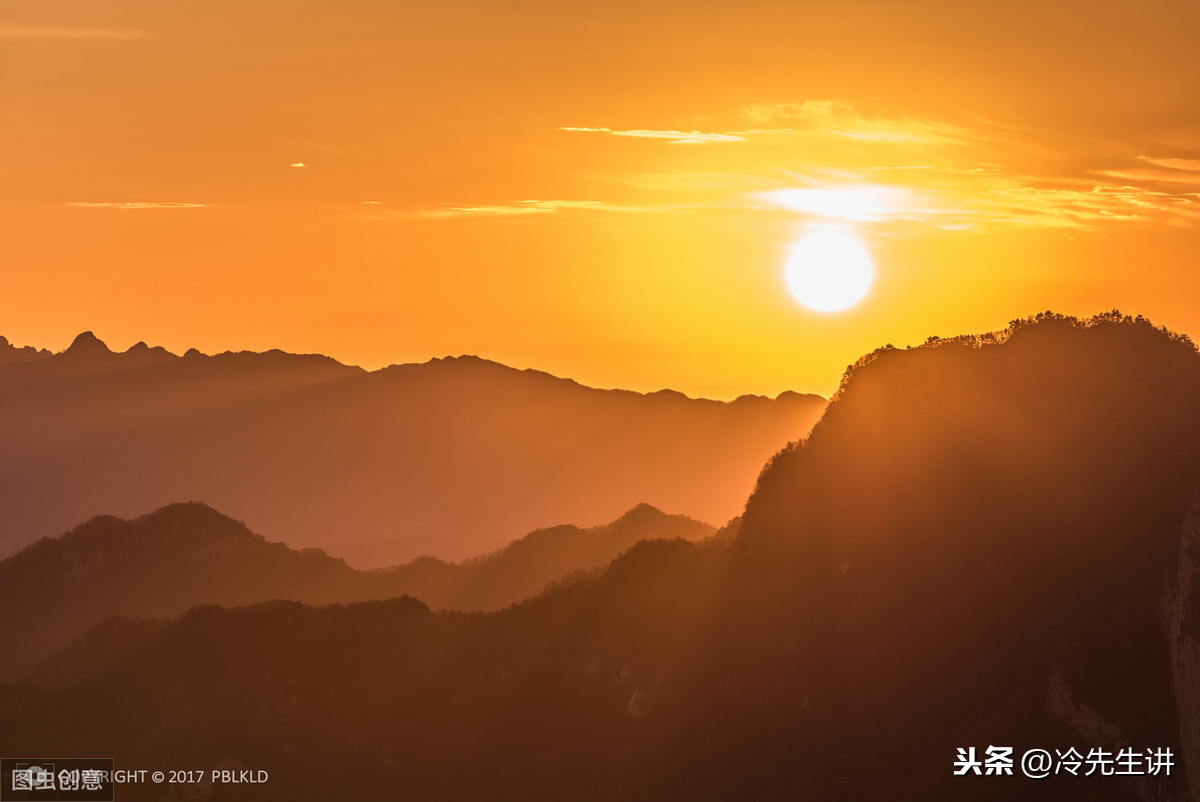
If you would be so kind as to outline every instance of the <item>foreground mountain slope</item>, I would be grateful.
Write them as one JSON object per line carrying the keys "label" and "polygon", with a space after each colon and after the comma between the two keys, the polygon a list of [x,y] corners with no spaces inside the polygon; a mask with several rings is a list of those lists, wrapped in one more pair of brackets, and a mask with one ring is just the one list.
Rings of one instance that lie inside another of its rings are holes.
{"label": "foreground mountain slope", "polygon": [[718,524],[737,514],[763,461],[816,420],[825,404],[819,397],[785,393],[776,399],[748,396],[726,404],[665,392],[647,394],[595,389],[535,371],[522,371],[470,356],[367,372],[323,357],[278,352],[174,355],[141,344],[118,354],[87,332],[61,354],[47,355],[0,345],[0,557],[40,537],[51,537],[99,513],[130,517],[181,499],[200,499],[275,539],[296,547],[319,547],[361,568],[393,565],[426,554],[457,561],[494,549],[533,530],[567,521],[588,526],[611,520],[642,501]]}
{"label": "foreground mountain slope", "polygon": [[640,505],[610,524],[588,530],[568,525],[534,532],[498,551],[456,565],[425,557],[405,565],[374,572],[358,571],[316,549],[294,551],[282,543],[269,542],[237,522],[200,503],[174,504],[130,522],[110,516],[94,518],[61,537],[40,541],[0,564],[0,640],[9,646],[0,652],[0,680],[16,678],[107,617],[173,617],[200,603],[233,606],[278,599],[324,604],[413,595],[437,609],[495,610],[537,594],[553,581],[606,564],[639,540],[661,538],[701,539],[712,534],[712,527],[682,516],[667,515],[648,505]]}
{"label": "foreground mountain slope", "polygon": [[[812,437],[777,456],[763,473],[735,537],[697,545],[675,540],[641,543],[598,576],[489,615],[437,614],[411,599],[318,609],[282,604],[232,610],[200,608],[168,625],[100,674],[54,692],[12,689],[0,697],[0,751],[114,755],[124,766],[171,763],[268,769],[272,780],[262,788],[206,786],[210,798],[614,799],[1182,800],[1199,798],[1200,618],[1195,555],[1200,534],[1200,359],[1190,343],[1138,321],[1109,316],[1087,323],[1045,315],[995,336],[935,342],[917,350],[877,352],[854,369]],[[958,747],[1066,750],[1172,749],[1171,774],[1075,777],[1061,772],[1039,782],[1016,776],[952,776]]]}
{"label": "foreground mountain slope", "polygon": [[[1200,599],[1191,594],[1188,517],[1200,485],[1200,361],[1190,341],[1160,331],[1143,321],[1104,315],[1088,324],[1047,314],[995,336],[941,341],[913,351],[880,350],[853,368],[830,411],[804,444],[776,456],[747,507],[734,559],[738,576],[755,578],[748,602],[763,627],[781,629],[803,646],[792,666],[812,689],[810,715],[832,723],[824,756],[832,761],[847,753],[874,755],[857,782],[872,793],[885,793],[900,775],[910,784],[909,798],[1015,798],[1008,786],[955,785],[947,781],[955,748],[996,744],[1051,749],[1174,748],[1195,784],[1200,758],[1184,724],[1200,690],[1200,675],[1188,661],[1199,634]],[[1027,798],[1133,798],[1152,793],[1149,778],[1119,778],[1080,787],[1061,776],[1020,792]]]}

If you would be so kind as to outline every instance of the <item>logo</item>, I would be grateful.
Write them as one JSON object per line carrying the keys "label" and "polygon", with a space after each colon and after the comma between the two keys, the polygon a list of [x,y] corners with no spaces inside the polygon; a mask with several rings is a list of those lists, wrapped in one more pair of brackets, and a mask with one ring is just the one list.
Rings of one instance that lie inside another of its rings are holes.
{"label": "logo", "polygon": [[0,802],[23,802],[30,799],[39,802],[114,802],[114,759],[63,758],[19,759],[0,758]]}

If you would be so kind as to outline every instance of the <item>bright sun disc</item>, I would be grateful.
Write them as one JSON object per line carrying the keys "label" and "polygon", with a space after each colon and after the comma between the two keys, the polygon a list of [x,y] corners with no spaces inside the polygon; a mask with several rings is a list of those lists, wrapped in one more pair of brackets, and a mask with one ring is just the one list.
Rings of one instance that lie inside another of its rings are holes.
{"label": "bright sun disc", "polygon": [[874,272],[870,257],[864,246],[855,238],[839,231],[819,231],[809,235],[794,246],[786,265],[786,281],[791,292],[801,304],[816,311],[829,312],[847,309],[860,301],[870,288]]}

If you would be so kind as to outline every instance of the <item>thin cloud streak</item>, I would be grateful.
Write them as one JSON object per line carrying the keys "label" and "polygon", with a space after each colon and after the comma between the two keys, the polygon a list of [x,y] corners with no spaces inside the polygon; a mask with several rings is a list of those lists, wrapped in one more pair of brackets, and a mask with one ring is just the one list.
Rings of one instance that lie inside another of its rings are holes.
{"label": "thin cloud streak", "polygon": [[1149,168],[1144,169],[1110,170],[1100,171],[1100,175],[1125,181],[1154,184],[1182,184],[1196,186],[1200,186],[1200,172],[1190,172],[1179,170],[1166,170]]}
{"label": "thin cloud streak", "polygon": [[[442,208],[421,210],[398,214],[426,219],[442,219],[472,217],[498,217],[540,215],[573,210],[615,212],[628,212],[647,211],[643,208],[614,205],[602,201],[580,200],[536,200],[530,199],[507,204],[468,204],[447,206]],[[396,213],[386,217],[396,217]]]}
{"label": "thin cloud streak", "polygon": [[176,209],[209,208],[212,204],[177,202],[78,202],[69,202],[65,205],[76,207],[87,208],[139,209]]}
{"label": "thin cloud streak", "polygon": [[637,138],[663,139],[672,144],[700,144],[716,142],[738,142],[745,141],[745,137],[736,134],[693,131],[689,132],[674,130],[662,130],[644,129],[622,130],[599,127],[560,127],[559,130],[568,132],[603,133],[615,136]]}
{"label": "thin cloud streak", "polygon": [[0,24],[0,38],[24,39],[73,40],[151,40],[159,38],[146,32],[112,29],[47,27],[11,25]]}
{"label": "thin cloud streak", "polygon": [[607,205],[598,201],[533,200],[525,200],[510,204],[489,204],[449,206],[441,209],[421,210],[412,213],[413,216],[430,219],[437,219],[480,216],[485,217],[516,216],[547,214],[566,209],[605,209]]}
{"label": "thin cloud streak", "polygon": [[883,144],[951,143],[964,141],[969,133],[964,127],[938,121],[862,114],[849,102],[830,100],[809,100],[801,103],[786,103],[759,104],[745,107],[740,111],[743,118],[754,123],[786,123],[782,126],[755,128],[734,133],[748,135],[791,136],[820,135]]}
{"label": "thin cloud streak", "polygon": [[687,132],[668,130],[628,130],[626,131],[612,131],[613,135],[626,137],[666,139],[672,144],[694,144],[714,142],[736,142],[745,141],[745,137],[733,134],[721,133],[706,133],[697,131]]}
{"label": "thin cloud streak", "polygon": [[1027,186],[988,191],[976,199],[965,215],[982,223],[1003,224],[1026,228],[1097,229],[1100,224],[1114,222],[1155,221],[1171,224],[1182,217],[1194,217],[1197,210],[1174,206],[1173,196],[1132,186],[1097,185],[1089,190],[1058,189]]}
{"label": "thin cloud streak", "polygon": [[846,101],[826,99],[812,99],[799,102],[781,102],[753,104],[742,108],[742,116],[752,122],[767,123],[782,120],[813,119],[823,119],[837,113],[853,113],[854,109],[853,105]]}
{"label": "thin cloud streak", "polygon": [[672,144],[696,144],[722,142],[748,142],[752,140],[765,140],[775,145],[794,145],[798,147],[816,141],[839,140],[860,143],[865,147],[879,146],[932,145],[943,146],[963,144],[976,134],[960,126],[941,122],[900,117],[869,116],[858,113],[851,104],[838,101],[822,100],[799,103],[761,104],[744,108],[739,115],[744,119],[759,123],[788,123],[782,127],[763,127],[715,132],[687,131],[668,129],[615,129],[607,127],[563,126],[559,131],[581,133],[599,133],[622,137],[662,139]]}
{"label": "thin cloud streak", "polygon": [[1138,159],[1153,165],[1174,170],[1193,172],[1200,172],[1200,159],[1192,158],[1157,158],[1146,156],[1139,156]]}
{"label": "thin cloud streak", "polygon": [[382,211],[378,213],[357,215],[360,219],[389,220],[401,217],[422,219],[489,218],[519,217],[569,212],[592,212],[635,214],[655,213],[660,214],[685,213],[700,208],[712,208],[711,204],[677,203],[667,203],[652,205],[625,205],[593,200],[524,200],[505,204],[472,204],[450,205],[441,208],[410,211]]}

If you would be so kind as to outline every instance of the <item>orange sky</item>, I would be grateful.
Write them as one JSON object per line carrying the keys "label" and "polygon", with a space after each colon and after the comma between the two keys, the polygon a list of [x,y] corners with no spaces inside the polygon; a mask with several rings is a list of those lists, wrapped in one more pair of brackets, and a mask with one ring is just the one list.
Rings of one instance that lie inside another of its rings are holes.
{"label": "orange sky", "polygon": [[[931,2],[555,3],[320,1],[9,0],[0,6],[0,331],[14,342],[61,349],[85,328],[121,349],[140,339],[172,349],[317,351],[370,367],[465,352],[572,377],[589,384],[723,397],[791,389],[830,393],[848,362],[879,345],[1003,327],[1009,319],[1047,309],[1084,315],[1115,307],[1200,335],[1200,48],[1200,5],[1193,2],[971,3]],[[821,225],[845,227],[866,245],[875,262],[876,282],[864,303],[842,313],[812,313],[790,298],[782,274],[789,247],[806,231]]]}

